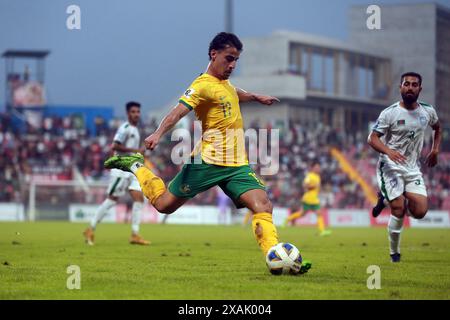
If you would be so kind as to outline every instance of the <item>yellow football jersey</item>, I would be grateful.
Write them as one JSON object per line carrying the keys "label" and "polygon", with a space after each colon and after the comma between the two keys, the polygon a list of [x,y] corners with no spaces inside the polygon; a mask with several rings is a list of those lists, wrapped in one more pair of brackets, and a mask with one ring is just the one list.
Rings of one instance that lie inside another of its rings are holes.
{"label": "yellow football jersey", "polygon": [[180,99],[179,102],[195,112],[197,119],[201,121],[203,134],[201,144],[194,149],[193,156],[197,155],[201,151],[202,158],[206,163],[231,167],[242,166],[248,164],[245,148],[245,144],[243,126],[243,121],[239,104],[239,99],[235,87],[231,85],[228,80],[221,80],[208,74],[202,74],[193,82],[189,88]]}
{"label": "yellow football jersey", "polygon": [[320,204],[319,194],[320,190],[321,179],[319,175],[315,173],[311,172],[306,175],[306,176],[303,183],[309,185],[313,185],[314,189],[305,192],[304,196],[303,194],[302,202],[307,204],[314,205]]}

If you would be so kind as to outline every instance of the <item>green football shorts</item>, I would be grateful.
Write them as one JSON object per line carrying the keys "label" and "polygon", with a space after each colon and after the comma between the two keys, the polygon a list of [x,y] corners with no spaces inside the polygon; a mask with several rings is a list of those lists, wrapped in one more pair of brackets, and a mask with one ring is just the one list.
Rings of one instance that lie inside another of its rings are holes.
{"label": "green football shorts", "polygon": [[177,197],[190,199],[203,192],[217,185],[232,199],[238,208],[245,207],[239,203],[239,197],[244,193],[251,190],[258,189],[266,190],[264,184],[256,175],[249,165],[237,167],[229,167],[213,165],[204,162],[200,164],[185,164],[182,169],[177,175],[169,184],[168,188],[171,193]]}
{"label": "green football shorts", "polygon": [[311,211],[317,211],[321,208],[320,205],[321,204],[308,204],[304,202],[302,203],[303,205],[303,210],[304,212]]}

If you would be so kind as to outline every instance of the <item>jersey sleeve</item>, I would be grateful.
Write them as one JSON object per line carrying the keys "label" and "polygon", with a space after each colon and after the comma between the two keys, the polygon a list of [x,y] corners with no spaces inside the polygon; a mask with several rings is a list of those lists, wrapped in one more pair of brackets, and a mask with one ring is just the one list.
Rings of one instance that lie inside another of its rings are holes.
{"label": "jersey sleeve", "polygon": [[380,115],[372,129],[372,130],[381,134],[384,135],[386,134],[390,126],[390,122],[388,118],[388,112],[384,111],[380,114]]}
{"label": "jersey sleeve", "polygon": [[194,83],[186,90],[184,94],[180,97],[179,102],[180,103],[186,106],[189,110],[193,110],[194,109],[205,100],[205,97],[206,91],[204,87],[200,82],[194,81]]}
{"label": "jersey sleeve", "polygon": [[113,142],[117,142],[121,144],[124,144],[126,140],[127,136],[127,131],[124,125],[120,126],[115,135],[113,139]]}

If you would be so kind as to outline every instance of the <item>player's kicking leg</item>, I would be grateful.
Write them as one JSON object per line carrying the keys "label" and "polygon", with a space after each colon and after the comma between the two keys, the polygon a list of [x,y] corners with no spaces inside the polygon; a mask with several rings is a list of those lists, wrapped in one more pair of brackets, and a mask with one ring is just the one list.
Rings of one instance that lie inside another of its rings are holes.
{"label": "player's kicking leg", "polygon": [[[257,242],[265,256],[271,247],[272,247],[279,243],[277,231],[272,219],[272,212],[273,208],[272,204],[268,198],[266,191],[261,189],[253,189],[255,190],[250,190],[242,194],[239,198],[239,202],[248,208],[252,213],[253,211],[252,228]],[[310,261],[304,260],[300,271],[301,274],[305,273],[310,269],[312,265]]]}
{"label": "player's kicking leg", "polygon": [[138,153],[137,154],[126,156],[121,156],[119,155],[111,157],[104,162],[104,166],[109,169],[116,168],[124,171],[131,172],[137,177],[143,193],[149,200],[152,205],[161,213],[170,214],[174,212],[188,200],[188,198],[181,198],[177,197],[167,190],[165,185],[162,179],[154,174],[151,170],[144,166],[144,156]]}

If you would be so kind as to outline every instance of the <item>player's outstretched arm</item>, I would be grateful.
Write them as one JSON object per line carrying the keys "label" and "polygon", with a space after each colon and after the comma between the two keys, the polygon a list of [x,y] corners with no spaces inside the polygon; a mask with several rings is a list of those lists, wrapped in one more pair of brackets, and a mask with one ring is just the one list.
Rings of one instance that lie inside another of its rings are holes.
{"label": "player's outstretched arm", "polygon": [[159,126],[156,131],[145,139],[145,147],[150,150],[154,150],[158,143],[160,139],[165,133],[171,129],[177,124],[179,120],[189,113],[191,111],[187,107],[182,104],[178,104],[161,122]]}
{"label": "player's outstretched arm", "polygon": [[433,144],[431,151],[428,155],[425,162],[428,167],[434,167],[437,165],[438,161],[438,155],[440,150],[440,146],[442,138],[442,132],[440,122],[438,121],[435,125],[431,126],[434,131],[434,135]]}
{"label": "player's outstretched arm", "polygon": [[236,88],[237,93],[239,98],[239,102],[250,102],[255,101],[265,105],[271,105],[276,102],[281,102],[278,98],[271,96],[262,95],[251,93],[239,88]]}
{"label": "player's outstretched arm", "polygon": [[402,164],[406,162],[406,157],[400,153],[387,147],[380,139],[381,133],[380,133],[376,131],[372,131],[369,136],[368,139],[368,144],[376,151],[380,153],[386,154],[390,159],[396,163],[398,163]]}

